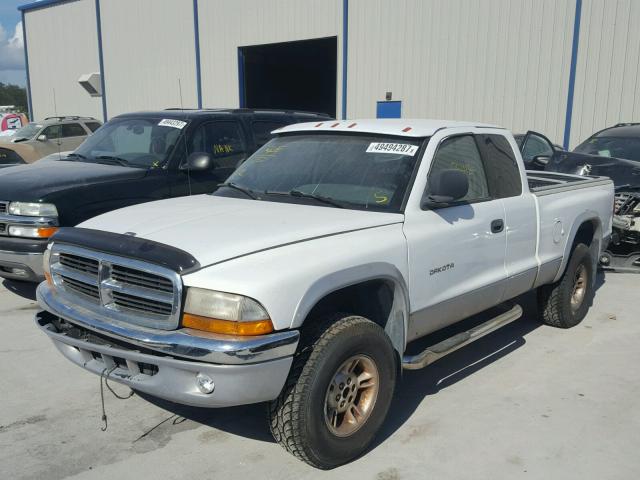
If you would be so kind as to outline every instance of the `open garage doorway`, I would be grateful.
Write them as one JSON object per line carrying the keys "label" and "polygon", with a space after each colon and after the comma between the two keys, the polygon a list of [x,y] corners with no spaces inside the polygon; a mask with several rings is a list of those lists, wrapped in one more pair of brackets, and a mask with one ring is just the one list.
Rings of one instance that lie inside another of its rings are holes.
{"label": "open garage doorway", "polygon": [[239,47],[240,99],[241,107],[301,110],[325,113],[336,117],[337,75],[337,37],[254,46]]}

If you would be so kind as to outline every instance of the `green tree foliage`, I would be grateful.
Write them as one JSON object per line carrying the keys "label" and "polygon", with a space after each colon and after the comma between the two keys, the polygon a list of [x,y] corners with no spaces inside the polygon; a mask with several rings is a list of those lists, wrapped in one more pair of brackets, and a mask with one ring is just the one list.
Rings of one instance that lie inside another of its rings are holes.
{"label": "green tree foliage", "polygon": [[26,88],[11,84],[5,84],[0,81],[0,105],[15,105],[17,112],[27,112],[27,99]]}

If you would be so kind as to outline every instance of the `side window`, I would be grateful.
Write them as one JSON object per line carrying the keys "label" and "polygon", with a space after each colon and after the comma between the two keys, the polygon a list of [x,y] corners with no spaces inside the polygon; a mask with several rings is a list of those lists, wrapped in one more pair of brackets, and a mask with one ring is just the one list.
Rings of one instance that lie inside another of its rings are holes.
{"label": "side window", "polygon": [[100,129],[101,124],[97,122],[88,122],[84,124],[86,125],[86,126],[91,132],[95,132],[99,127]]}
{"label": "side window", "polygon": [[435,175],[444,170],[460,170],[467,174],[469,181],[469,189],[467,195],[461,200],[464,202],[472,202],[480,200],[485,200],[489,198],[489,191],[488,184],[482,160],[475,141],[471,135],[465,135],[463,136],[457,136],[445,139],[440,145],[437,150],[434,157],[429,175]]}
{"label": "side window", "polygon": [[256,147],[259,148],[268,142],[272,137],[271,132],[288,124],[287,122],[263,121],[260,120],[252,122],[252,131],[254,136]]}
{"label": "side window", "polygon": [[62,137],[71,137],[86,136],[87,134],[80,124],[64,124],[61,126],[62,130]]}
{"label": "side window", "polygon": [[518,165],[512,148],[508,141],[503,135],[477,135],[485,163],[485,167],[489,188],[492,198],[502,198],[518,196],[522,193],[522,182]]}
{"label": "side window", "polygon": [[59,125],[51,125],[53,126],[46,127],[41,133],[41,134],[46,135],[47,139],[50,140],[54,140],[60,138],[61,134],[61,126]]}
{"label": "side window", "polygon": [[240,126],[236,121],[217,121],[207,123],[200,126],[193,134],[191,138],[189,152],[206,152],[212,155],[215,164],[217,168],[235,168],[236,165],[247,157],[247,149],[245,139]]}
{"label": "side window", "polygon": [[543,155],[546,156],[553,156],[553,149],[547,140],[537,135],[531,133],[526,136],[522,148],[522,152],[523,160],[527,163],[531,162],[534,157]]}

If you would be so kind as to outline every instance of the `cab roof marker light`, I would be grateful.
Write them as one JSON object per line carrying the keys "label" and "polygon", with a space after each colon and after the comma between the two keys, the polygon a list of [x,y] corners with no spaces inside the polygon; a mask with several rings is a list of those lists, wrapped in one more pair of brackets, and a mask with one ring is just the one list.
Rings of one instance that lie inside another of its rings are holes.
{"label": "cab roof marker light", "polygon": [[346,128],[352,128],[356,126],[357,124],[358,123],[353,123]]}
{"label": "cab roof marker light", "polygon": [[315,128],[317,128],[323,125],[323,122],[321,122],[317,124],[316,123]]}
{"label": "cab roof marker light", "polygon": [[331,127],[332,128],[334,128],[339,125],[339,122],[334,123]]}
{"label": "cab roof marker light", "polygon": [[401,131],[404,132],[408,132],[413,128],[408,126],[406,127]]}

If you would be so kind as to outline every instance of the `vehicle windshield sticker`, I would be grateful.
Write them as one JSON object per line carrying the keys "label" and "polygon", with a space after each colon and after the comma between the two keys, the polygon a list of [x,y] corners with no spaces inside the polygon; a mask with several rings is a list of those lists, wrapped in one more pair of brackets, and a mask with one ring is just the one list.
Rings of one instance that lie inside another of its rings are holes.
{"label": "vehicle windshield sticker", "polygon": [[400,154],[405,155],[414,156],[417,151],[419,147],[415,145],[408,144],[392,143],[370,143],[366,151],[368,153],[383,153]]}
{"label": "vehicle windshield sticker", "polygon": [[162,119],[158,124],[158,126],[166,126],[174,128],[181,129],[187,124],[187,122],[179,120],[171,119]]}

